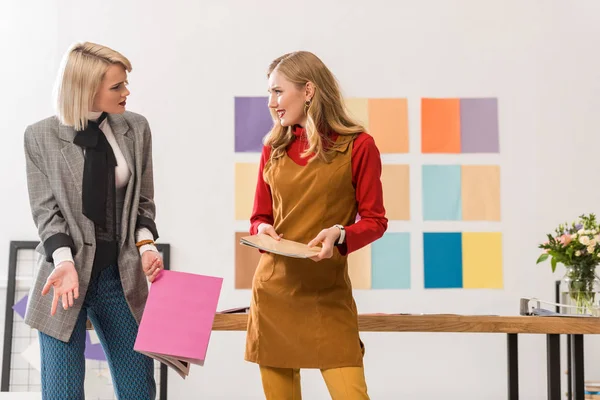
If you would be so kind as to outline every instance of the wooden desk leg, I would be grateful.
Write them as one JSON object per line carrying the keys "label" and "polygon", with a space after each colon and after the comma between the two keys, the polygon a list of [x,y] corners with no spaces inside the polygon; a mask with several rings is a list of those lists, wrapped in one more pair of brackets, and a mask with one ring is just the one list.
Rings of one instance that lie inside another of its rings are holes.
{"label": "wooden desk leg", "polygon": [[574,399],[577,400],[583,400],[585,397],[584,390],[584,351],[583,335],[576,334],[578,335],[573,335],[571,342],[572,368],[573,389]]}
{"label": "wooden desk leg", "polygon": [[508,372],[508,400],[518,400],[519,398],[518,366],[518,334],[507,334],[507,338]]}
{"label": "wooden desk leg", "polygon": [[556,334],[547,334],[547,378],[548,400],[561,400],[561,389],[560,358],[560,335]]}

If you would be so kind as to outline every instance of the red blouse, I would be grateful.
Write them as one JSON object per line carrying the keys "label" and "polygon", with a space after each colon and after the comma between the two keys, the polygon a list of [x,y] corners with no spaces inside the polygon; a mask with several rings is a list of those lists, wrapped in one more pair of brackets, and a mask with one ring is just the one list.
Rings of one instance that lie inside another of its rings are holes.
{"label": "red blouse", "polygon": [[[352,177],[352,182],[356,190],[356,198],[360,219],[346,228],[345,244],[337,246],[341,254],[345,255],[361,248],[380,238],[386,230],[388,221],[385,215],[383,200],[382,184],[380,179],[382,168],[380,154],[372,137],[366,133],[361,133],[355,138],[351,155]],[[271,147],[264,146],[261,157],[251,222],[250,234],[256,234],[260,223],[273,224],[272,205],[272,199],[270,187],[263,179],[263,169],[270,156]],[[307,149],[308,145],[303,128],[297,127],[294,132],[295,140],[288,146],[287,154],[297,165],[306,166],[309,158],[302,158],[301,154]]]}

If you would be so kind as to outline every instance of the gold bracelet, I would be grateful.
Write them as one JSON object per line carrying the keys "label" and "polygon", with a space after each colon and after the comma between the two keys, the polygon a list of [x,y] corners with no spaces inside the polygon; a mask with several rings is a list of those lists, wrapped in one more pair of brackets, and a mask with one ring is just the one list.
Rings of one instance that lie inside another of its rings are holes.
{"label": "gold bracelet", "polygon": [[155,245],[153,244],[155,244],[153,240],[143,240],[136,243],[136,247],[139,248],[144,245],[149,244]]}

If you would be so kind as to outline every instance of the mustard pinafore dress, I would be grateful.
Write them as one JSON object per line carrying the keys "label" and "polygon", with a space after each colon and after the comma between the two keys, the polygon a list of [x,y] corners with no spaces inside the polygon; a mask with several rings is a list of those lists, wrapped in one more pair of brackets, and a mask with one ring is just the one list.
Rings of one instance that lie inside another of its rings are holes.
{"label": "mustard pinafore dress", "polygon": [[[324,369],[364,365],[358,329],[357,313],[348,272],[347,258],[334,249],[333,257],[318,262],[263,253],[253,279],[252,296],[247,332],[245,359],[263,366],[286,368],[315,368]],[[307,243],[323,229],[338,224],[348,225],[354,222],[357,214],[357,205],[351,167],[352,140],[336,152],[330,164],[316,159],[304,166],[298,165],[287,155],[265,166],[264,180],[270,185],[273,204],[274,229],[286,239]]]}

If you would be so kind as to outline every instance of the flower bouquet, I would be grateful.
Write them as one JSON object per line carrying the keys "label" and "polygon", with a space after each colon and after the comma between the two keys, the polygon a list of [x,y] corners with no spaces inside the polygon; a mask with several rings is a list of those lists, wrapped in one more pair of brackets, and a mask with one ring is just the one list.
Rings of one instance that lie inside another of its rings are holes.
{"label": "flower bouquet", "polygon": [[560,224],[553,234],[547,234],[548,240],[538,246],[545,251],[537,258],[537,263],[545,262],[549,257],[553,273],[558,263],[563,264],[566,268],[566,272],[561,281],[560,289],[561,295],[561,303],[572,307],[563,307],[565,313],[600,315],[600,308],[596,302],[596,296],[600,288],[600,281],[596,274],[596,267],[600,262],[600,227],[594,214],[580,216],[578,220],[570,224]]}

